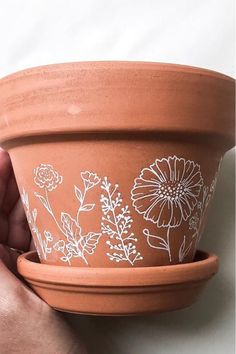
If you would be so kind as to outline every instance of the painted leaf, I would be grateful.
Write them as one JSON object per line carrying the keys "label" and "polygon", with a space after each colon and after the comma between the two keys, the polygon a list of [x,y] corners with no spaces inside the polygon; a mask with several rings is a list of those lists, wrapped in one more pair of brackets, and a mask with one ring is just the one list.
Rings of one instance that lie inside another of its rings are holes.
{"label": "painted leaf", "polygon": [[164,238],[163,238],[159,236],[150,234],[148,229],[144,229],[143,232],[143,234],[147,237],[147,241],[150,247],[162,250],[168,250],[168,245]]}
{"label": "painted leaf", "polygon": [[70,260],[72,257],[73,255],[70,251],[67,255],[68,260]]}
{"label": "painted leaf", "polygon": [[28,195],[25,191],[23,187],[23,192],[21,196],[22,201],[24,205],[25,205],[28,210],[29,208],[29,202]]}
{"label": "painted leaf", "polygon": [[192,246],[192,241],[187,248],[185,250],[184,254],[184,258],[187,256],[190,251]]}
{"label": "painted leaf", "polygon": [[37,216],[37,210],[35,207],[32,211],[33,220],[36,222]]}
{"label": "painted leaf", "polygon": [[184,256],[184,250],[186,242],[186,238],[184,235],[184,238],[179,250],[179,261],[182,262],[184,257],[183,254]]}
{"label": "painted leaf", "polygon": [[36,226],[32,226],[32,231],[33,233],[37,233],[37,229]]}
{"label": "painted leaf", "polygon": [[82,250],[82,255],[85,251],[86,252],[89,254],[93,254],[95,250],[100,238],[102,234],[100,233],[89,232],[88,234],[82,237],[80,241],[80,245]]}
{"label": "painted leaf", "polygon": [[186,238],[184,235],[184,238],[179,250],[179,261],[182,262],[186,256],[187,256],[190,251],[192,246],[192,241],[187,248],[185,248],[186,246]]}
{"label": "painted leaf", "polygon": [[206,196],[206,200],[205,204],[206,208],[207,208],[211,200],[211,194],[208,194],[207,198]]}
{"label": "painted leaf", "polygon": [[33,223],[32,222],[32,218],[31,214],[27,209],[26,214],[26,216],[29,224]]}
{"label": "painted leaf", "polygon": [[78,244],[74,244],[71,242],[67,244],[66,243],[66,248],[69,253],[70,255],[71,253],[71,257],[73,255],[75,257],[81,257],[81,252],[77,245]]}
{"label": "painted leaf", "polygon": [[205,186],[203,188],[203,203],[205,203],[208,193],[209,189],[209,187]]}
{"label": "painted leaf", "polygon": [[93,210],[93,209],[95,205],[96,204],[85,204],[87,205],[83,205],[80,209],[82,211],[89,211]]}
{"label": "painted leaf", "polygon": [[51,233],[52,232],[50,232],[46,230],[44,230],[44,235],[47,241],[49,242],[53,241],[53,237]]}
{"label": "painted leaf", "polygon": [[79,231],[79,230],[76,224],[76,221],[67,213],[62,212],[61,215],[61,221],[64,229],[66,233],[66,236],[75,240]]}
{"label": "painted leaf", "polygon": [[83,201],[83,196],[81,190],[76,186],[74,186],[75,192],[76,197],[77,197],[81,204]]}
{"label": "painted leaf", "polygon": [[46,199],[46,198],[41,195],[39,195],[39,194],[35,192],[36,193],[34,193],[37,198],[39,198],[39,199],[44,206],[49,212],[50,214],[51,212],[51,210]]}

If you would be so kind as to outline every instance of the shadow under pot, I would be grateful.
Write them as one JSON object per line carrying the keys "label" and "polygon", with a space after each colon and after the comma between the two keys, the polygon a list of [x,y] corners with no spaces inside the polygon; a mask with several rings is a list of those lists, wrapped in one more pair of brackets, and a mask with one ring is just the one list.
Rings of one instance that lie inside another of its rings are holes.
{"label": "shadow under pot", "polygon": [[9,151],[28,222],[41,263],[73,267],[148,267],[192,262],[205,225],[208,209],[214,193],[221,160],[224,153],[234,145],[234,80],[224,75],[207,70],[178,65],[135,62],[85,62],[44,66],[26,70],[3,78],[0,82],[0,113],[1,146]]}

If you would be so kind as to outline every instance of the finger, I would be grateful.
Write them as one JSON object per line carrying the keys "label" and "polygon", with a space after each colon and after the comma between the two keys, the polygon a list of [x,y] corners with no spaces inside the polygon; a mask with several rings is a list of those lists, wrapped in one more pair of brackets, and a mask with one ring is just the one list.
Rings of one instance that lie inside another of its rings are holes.
{"label": "finger", "polygon": [[1,285],[0,300],[3,299],[8,296],[9,292],[12,291],[13,287],[15,287],[17,281],[17,277],[11,272],[4,262],[0,259],[0,277]]}
{"label": "finger", "polygon": [[[1,285],[0,298],[0,309],[5,307],[4,301],[5,302],[9,302],[9,298],[12,298],[12,301],[18,301],[17,297],[20,293],[19,289],[22,289],[32,295],[36,298],[36,296],[32,291],[26,284],[21,276],[17,273],[14,274],[7,265],[1,258],[0,261],[0,281]],[[6,256],[5,259],[6,261]]]}
{"label": "finger", "polygon": [[4,214],[0,209],[0,243],[4,243],[5,244],[7,243],[8,233],[8,220],[6,214]]}
{"label": "finger", "polygon": [[31,234],[28,225],[23,207],[23,206],[20,199],[19,198],[15,206],[9,215],[8,220],[8,240],[7,242],[9,247],[15,248],[20,250],[27,251],[29,250],[31,239]]}
{"label": "finger", "polygon": [[29,288],[27,283],[23,277],[18,273],[17,266],[17,260],[21,253],[17,252],[17,250],[13,250],[8,247],[9,246],[1,245],[0,243],[0,282],[1,286],[0,293],[0,299],[3,294],[2,293],[3,286],[5,289],[10,288],[13,286],[11,285],[16,285],[16,281],[19,282],[18,285],[22,286],[28,290],[33,293],[31,289]]}
{"label": "finger", "polygon": [[17,275],[17,259],[20,254],[16,251],[12,250],[7,246],[0,244],[0,259],[6,266],[10,271]]}
{"label": "finger", "polygon": [[7,152],[0,148],[0,211],[1,209],[5,195],[8,183],[8,180],[12,169],[10,160],[9,156]]}
{"label": "finger", "polygon": [[33,239],[32,237],[31,240],[29,250],[31,251],[35,251],[36,249]]}
{"label": "finger", "polygon": [[5,196],[3,200],[2,207],[2,211],[7,215],[8,215],[15,205],[19,198],[19,193],[15,177],[13,170],[11,170],[11,175],[10,173],[9,179],[5,193]]}

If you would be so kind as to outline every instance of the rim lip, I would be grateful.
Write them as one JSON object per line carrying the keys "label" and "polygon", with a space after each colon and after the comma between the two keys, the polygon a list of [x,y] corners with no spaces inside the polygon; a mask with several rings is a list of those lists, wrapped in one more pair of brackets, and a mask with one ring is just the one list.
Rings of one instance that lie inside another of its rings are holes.
{"label": "rim lip", "polygon": [[46,284],[70,286],[115,287],[125,287],[165,285],[204,281],[212,277],[218,271],[218,257],[214,254],[209,253],[202,251],[196,251],[202,258],[202,259],[189,263],[173,265],[145,267],[125,268],[101,268],[73,267],[53,265],[43,264],[34,261],[37,255],[36,251],[30,251],[19,256],[17,263],[19,273],[28,280]]}
{"label": "rim lip", "polygon": [[[9,94],[9,100],[20,92],[24,84],[36,85],[35,90],[43,89],[52,74],[53,79],[52,86],[57,86],[61,79],[67,76],[75,76],[81,73],[85,73],[89,74],[87,84],[93,86],[94,77],[102,75],[112,78],[113,73],[120,74],[120,71],[128,77],[138,77],[140,72],[142,77],[161,76],[170,73],[172,78],[185,86],[185,79],[192,81],[197,80],[200,86],[204,87],[207,80],[214,84],[218,85],[224,89],[231,90],[235,86],[235,82],[234,78],[212,70],[187,65],[142,61],[82,61],[80,62],[73,62],[53,64],[38,66],[15,72],[0,79],[0,90],[3,94],[3,107],[4,105],[4,93],[6,87]],[[2,134],[0,137],[0,144],[7,150],[21,138],[36,137],[55,135],[63,136],[64,134],[79,133],[102,133],[127,132],[127,128],[121,128],[114,123],[107,127],[99,128],[98,118],[82,127],[78,127],[75,123],[70,127],[58,125],[52,129],[33,126],[31,129],[19,127],[20,121],[15,121],[12,125],[13,131],[4,122],[4,114],[0,119],[2,122]],[[217,133],[220,137],[215,139],[220,147],[224,152],[235,145],[234,136],[231,129],[227,132],[225,130],[218,132],[215,127],[213,131],[210,125],[208,131],[213,134]],[[149,126],[145,123],[141,129],[133,123],[129,127],[133,133],[142,132],[155,132],[160,131],[158,127]],[[167,131],[176,132],[168,124],[162,128]],[[188,133],[191,129],[191,125],[187,128],[182,130],[182,133]],[[204,134],[204,130],[200,129],[199,131],[194,127],[196,133]],[[180,125],[176,126],[177,132],[181,132]],[[26,122],[29,119],[25,118]]]}
{"label": "rim lip", "polygon": [[232,77],[214,70],[210,70],[210,69],[182,64],[168,63],[163,62],[147,61],[126,61],[112,60],[110,61],[88,61],[68,62],[51,64],[36,66],[17,71],[12,73],[5,76],[0,79],[0,85],[9,80],[13,80],[18,79],[25,78],[28,76],[40,74],[41,78],[43,73],[54,72],[80,70],[89,69],[87,70],[105,69],[109,69],[146,70],[151,70],[175,72],[180,72],[187,73],[191,75],[209,76],[218,79],[235,82],[235,79]]}

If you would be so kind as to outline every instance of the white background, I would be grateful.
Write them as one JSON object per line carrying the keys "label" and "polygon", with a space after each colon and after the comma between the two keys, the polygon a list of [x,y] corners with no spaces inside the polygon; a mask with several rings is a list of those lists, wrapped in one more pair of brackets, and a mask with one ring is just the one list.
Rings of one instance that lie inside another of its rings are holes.
{"label": "white background", "polygon": [[[228,0],[113,0],[55,0],[0,0],[0,76],[31,66],[58,62],[88,60],[138,60],[180,63],[208,68],[235,76],[234,0]],[[215,252],[220,256],[221,264],[220,272],[211,282],[198,303],[188,309],[173,313],[134,318],[109,318],[78,316],[68,316],[73,323],[77,331],[89,345],[90,354],[200,354],[234,354],[234,151],[230,151],[224,158],[214,203],[202,243],[202,248]]]}

